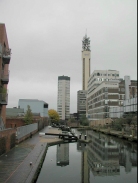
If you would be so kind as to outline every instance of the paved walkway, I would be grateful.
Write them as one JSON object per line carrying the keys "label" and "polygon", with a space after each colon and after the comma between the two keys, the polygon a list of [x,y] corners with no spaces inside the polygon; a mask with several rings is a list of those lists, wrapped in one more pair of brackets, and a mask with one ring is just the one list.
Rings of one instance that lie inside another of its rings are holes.
{"label": "paved walkway", "polygon": [[[60,139],[56,138],[53,136],[40,136],[38,132],[30,138],[19,144],[14,148],[7,153],[1,156],[0,157],[0,183],[30,183],[33,178],[41,159],[45,151],[47,144],[47,143],[52,142],[61,141]],[[47,127],[45,127],[41,132],[58,133],[61,132],[56,129],[50,129]],[[30,162],[32,162],[32,165],[30,165]]]}

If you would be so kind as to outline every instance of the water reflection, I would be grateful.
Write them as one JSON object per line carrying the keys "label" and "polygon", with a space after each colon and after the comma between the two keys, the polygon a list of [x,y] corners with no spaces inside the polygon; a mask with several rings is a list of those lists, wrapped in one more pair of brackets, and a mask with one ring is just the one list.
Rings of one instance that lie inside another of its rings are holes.
{"label": "water reflection", "polygon": [[88,159],[87,159],[89,166],[91,170],[95,176],[103,176],[118,175],[120,174],[119,157],[119,150],[117,144],[113,143],[108,136],[106,136],[96,133],[92,131],[90,131],[87,133],[89,140],[90,138],[92,142],[87,146]]}
{"label": "water reflection", "polygon": [[82,160],[81,158],[82,164],[82,182],[89,183],[90,175],[89,171],[91,171],[92,172],[94,176],[109,176],[120,175],[120,166],[124,166],[125,168],[125,172],[127,173],[132,171],[132,168],[137,167],[137,148],[136,144],[127,142],[116,138],[99,133],[92,131],[87,131],[87,136],[91,141],[91,143],[87,144],[87,147],[86,144],[77,143],[77,149],[78,151],[82,151]]}
{"label": "water reflection", "polygon": [[61,144],[57,145],[57,166],[65,166],[69,165],[69,144],[67,143],[63,144]]}
{"label": "water reflection", "polygon": [[[44,183],[46,179],[48,183],[52,183],[54,182],[59,183],[63,182],[70,183],[70,182],[75,183],[92,183],[92,182],[96,183],[115,182],[122,183],[122,181],[128,183],[132,182],[133,183],[137,183],[137,144],[114,137],[92,131],[87,131],[82,133],[82,138],[84,138],[85,133],[91,141],[89,144],[85,144],[79,142],[59,144],[55,146],[49,147],[43,166],[38,179],[37,183]],[[54,171],[54,176],[52,175]]]}

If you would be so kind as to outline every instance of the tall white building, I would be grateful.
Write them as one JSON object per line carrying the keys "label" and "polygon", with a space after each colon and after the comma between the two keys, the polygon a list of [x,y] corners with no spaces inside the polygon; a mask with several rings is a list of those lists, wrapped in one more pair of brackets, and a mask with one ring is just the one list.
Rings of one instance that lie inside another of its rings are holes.
{"label": "tall white building", "polygon": [[90,76],[90,72],[91,56],[90,43],[90,39],[86,34],[82,41],[82,90],[87,90],[88,80]]}
{"label": "tall white building", "polygon": [[65,120],[70,118],[70,77],[66,76],[62,75],[64,76],[59,76],[58,79],[58,94],[57,107],[57,111],[59,115],[61,120]]}

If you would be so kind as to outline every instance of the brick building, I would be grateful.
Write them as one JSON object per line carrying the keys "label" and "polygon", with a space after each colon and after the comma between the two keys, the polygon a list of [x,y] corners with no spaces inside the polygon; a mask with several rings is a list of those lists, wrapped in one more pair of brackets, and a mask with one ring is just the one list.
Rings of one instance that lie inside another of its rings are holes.
{"label": "brick building", "polygon": [[0,23],[0,130],[3,129],[4,129],[4,127],[6,119],[6,107],[8,100],[7,87],[9,80],[9,66],[11,55],[11,51],[9,47],[7,36],[5,24]]}

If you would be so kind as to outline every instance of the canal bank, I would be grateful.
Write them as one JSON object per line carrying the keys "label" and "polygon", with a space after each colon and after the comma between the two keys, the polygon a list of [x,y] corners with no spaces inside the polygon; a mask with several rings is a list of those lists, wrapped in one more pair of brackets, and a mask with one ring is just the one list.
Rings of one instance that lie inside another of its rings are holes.
{"label": "canal bank", "polygon": [[[6,154],[0,157],[0,182],[3,183],[35,183],[36,181],[44,161],[47,150],[49,146],[64,142],[62,141],[64,140],[57,138],[59,137],[42,135],[38,134],[40,133],[39,131],[38,133],[34,135],[30,138],[19,144],[14,148]],[[48,133],[53,133],[58,134],[62,132],[57,128],[53,128],[45,127],[41,132]],[[85,139],[83,135],[82,140]],[[106,135],[106,130],[105,133]],[[79,136],[79,131],[78,134]]]}
{"label": "canal bank", "polygon": [[[14,148],[9,151],[9,152],[5,154],[0,157],[0,182],[3,183],[29,183],[34,182],[35,179],[38,172],[41,167],[43,159],[45,156],[49,144],[54,144],[62,142],[62,139],[59,139],[52,136],[46,137],[48,136],[40,136],[38,132],[30,138],[19,144]],[[40,132],[49,132],[58,133],[61,132],[57,129],[52,129],[48,127],[46,127]]]}
{"label": "canal bank", "polygon": [[85,127],[87,128],[83,127],[82,128],[78,128],[78,131],[91,130],[95,131],[108,135],[113,136],[127,140],[133,142],[137,142],[137,136],[135,135],[134,134],[132,129],[132,134],[129,134],[129,135],[122,130],[123,131],[116,131],[109,128],[105,129],[97,127]]}

